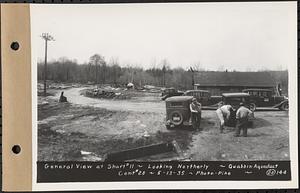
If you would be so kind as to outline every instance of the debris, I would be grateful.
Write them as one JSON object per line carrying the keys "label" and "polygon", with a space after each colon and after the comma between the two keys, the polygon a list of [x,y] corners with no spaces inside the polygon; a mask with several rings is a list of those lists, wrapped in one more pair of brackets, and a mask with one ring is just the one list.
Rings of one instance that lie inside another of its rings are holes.
{"label": "debris", "polygon": [[133,89],[134,88],[134,84],[130,82],[130,83],[127,84],[127,89]]}
{"label": "debris", "polygon": [[285,144],[280,143],[276,149],[277,150],[287,147],[289,147],[284,145]]}
{"label": "debris", "polygon": [[81,155],[91,155],[92,153],[93,152],[82,151],[81,149]]}
{"label": "debris", "polygon": [[65,131],[60,129],[56,129],[58,130],[56,130],[54,131],[61,134],[65,133]]}
{"label": "debris", "polygon": [[106,154],[105,159],[105,161],[123,161],[130,160],[143,157],[159,154],[170,152],[176,152],[174,153],[181,152],[179,146],[173,141],[174,142],[163,143],[151,145],[144,146],[132,149],[125,150],[117,152],[110,153]]}
{"label": "debris", "polygon": [[147,138],[150,137],[150,136],[146,130],[143,135],[143,137]]}

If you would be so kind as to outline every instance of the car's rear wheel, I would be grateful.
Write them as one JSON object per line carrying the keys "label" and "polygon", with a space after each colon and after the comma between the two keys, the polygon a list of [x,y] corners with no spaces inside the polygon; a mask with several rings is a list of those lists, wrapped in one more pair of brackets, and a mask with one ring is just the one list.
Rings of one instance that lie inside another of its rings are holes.
{"label": "car's rear wheel", "polygon": [[255,111],[256,109],[256,105],[254,103],[250,103],[249,108],[251,111]]}
{"label": "car's rear wheel", "polygon": [[280,109],[285,111],[289,110],[289,106],[288,102],[283,103],[280,107]]}
{"label": "car's rear wheel", "polygon": [[181,113],[178,111],[173,111],[170,115],[171,120],[170,120],[172,124],[173,124],[177,126],[182,124],[183,122],[183,117],[182,113]]}

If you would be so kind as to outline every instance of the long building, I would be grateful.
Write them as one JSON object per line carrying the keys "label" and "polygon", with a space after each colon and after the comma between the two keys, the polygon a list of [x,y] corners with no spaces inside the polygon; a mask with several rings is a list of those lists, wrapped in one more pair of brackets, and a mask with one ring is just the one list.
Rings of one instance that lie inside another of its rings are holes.
{"label": "long building", "polygon": [[212,95],[221,95],[222,93],[235,92],[240,92],[244,89],[251,88],[255,88],[274,89],[275,93],[278,84],[268,72],[229,72],[207,71],[195,73],[194,82],[195,82],[194,87],[195,90],[206,90],[210,91]]}

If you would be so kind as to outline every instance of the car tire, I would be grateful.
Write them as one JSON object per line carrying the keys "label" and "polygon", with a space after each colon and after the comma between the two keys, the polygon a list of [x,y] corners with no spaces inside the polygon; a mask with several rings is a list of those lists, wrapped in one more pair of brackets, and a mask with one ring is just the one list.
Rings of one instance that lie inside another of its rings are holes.
{"label": "car tire", "polygon": [[166,100],[168,97],[169,96],[165,95],[161,97],[162,100]]}
{"label": "car tire", "polygon": [[169,126],[171,125],[166,125],[167,130],[172,130],[174,127]]}
{"label": "car tire", "polygon": [[289,110],[289,106],[288,102],[283,103],[280,107],[280,110],[287,111]]}
{"label": "car tire", "polygon": [[256,110],[256,106],[255,103],[250,103],[249,108],[250,110],[254,112]]}
{"label": "car tire", "polygon": [[[182,124],[183,122],[183,117],[182,113],[181,113],[178,111],[174,111],[170,114],[171,120],[170,119],[171,123],[175,125],[176,126],[178,126]],[[173,118],[175,116],[179,117],[179,120],[178,121],[174,121]]]}

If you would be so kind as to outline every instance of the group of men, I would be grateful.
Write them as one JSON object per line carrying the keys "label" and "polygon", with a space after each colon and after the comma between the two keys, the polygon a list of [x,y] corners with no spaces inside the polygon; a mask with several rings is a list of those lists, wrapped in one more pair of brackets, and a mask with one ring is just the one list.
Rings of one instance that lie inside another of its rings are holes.
{"label": "group of men", "polygon": [[[238,109],[237,109],[235,117],[237,122],[236,125],[236,131],[234,136],[236,137],[240,136],[241,130],[242,132],[242,136],[247,137],[248,121],[248,120],[252,113],[247,107],[245,107],[244,103],[241,102]],[[230,120],[232,113],[234,113],[234,110],[232,106],[228,104],[223,104],[221,103],[219,107],[216,111],[217,116],[220,122],[220,133],[223,133],[225,124]],[[194,96],[190,105],[191,116],[193,129],[199,129],[200,125],[201,115],[201,111],[202,107],[201,103],[197,102],[197,100]]]}
{"label": "group of men", "polygon": [[[241,130],[244,137],[247,137],[248,122],[249,118],[253,112],[246,107],[245,106],[243,102],[242,101],[239,105],[239,108],[237,109],[235,117],[237,122],[236,125],[236,131],[234,136],[236,137],[240,136]],[[231,116],[234,111],[232,106],[228,104],[224,104],[224,105],[221,104],[219,108],[216,111],[218,117],[220,122],[220,133],[223,133],[224,131],[224,125],[229,121],[230,121]]]}

